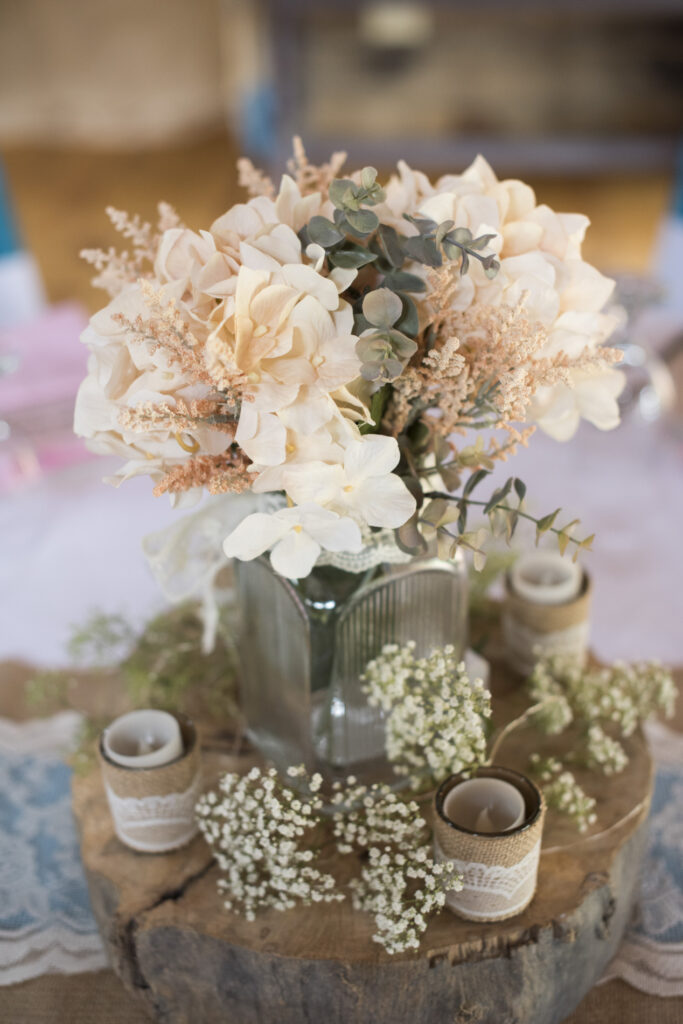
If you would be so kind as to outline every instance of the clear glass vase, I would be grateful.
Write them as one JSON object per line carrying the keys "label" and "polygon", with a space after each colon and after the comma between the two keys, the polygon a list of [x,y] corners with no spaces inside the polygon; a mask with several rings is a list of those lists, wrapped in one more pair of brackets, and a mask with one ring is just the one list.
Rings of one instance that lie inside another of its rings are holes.
{"label": "clear glass vase", "polygon": [[266,558],[235,564],[240,613],[241,702],[249,737],[259,750],[283,772],[289,765],[305,764],[309,771],[320,771],[328,782],[351,773],[363,782],[388,781],[395,779],[384,752],[384,713],[368,705],[360,678],[368,662],[388,643],[416,642],[418,655],[428,654],[434,647],[452,643],[460,654],[465,654],[467,630],[467,574],[463,557],[459,554],[452,562],[422,556],[402,565],[380,565],[357,574],[329,566],[315,568],[309,577],[294,583],[275,574]]}

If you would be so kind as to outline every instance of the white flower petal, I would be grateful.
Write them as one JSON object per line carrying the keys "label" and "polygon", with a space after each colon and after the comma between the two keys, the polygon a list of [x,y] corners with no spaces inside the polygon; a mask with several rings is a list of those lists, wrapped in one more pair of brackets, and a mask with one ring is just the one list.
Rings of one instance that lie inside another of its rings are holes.
{"label": "white flower petal", "polygon": [[320,553],[320,545],[301,528],[294,528],[276,544],[271,552],[270,558],[273,568],[282,576],[292,579],[304,578],[309,575]]}
{"label": "white flower petal", "polygon": [[415,511],[416,501],[401,479],[393,473],[383,477],[373,477],[362,482],[350,492],[349,502],[355,510],[359,512],[370,526],[397,528],[405,523]]}
{"label": "white flower petal", "polygon": [[243,560],[250,560],[259,556],[288,533],[292,526],[276,514],[269,515],[262,513],[253,513],[245,518],[225,539],[223,543],[223,551],[227,557]]}
{"label": "white flower petal", "polygon": [[384,476],[392,471],[399,462],[400,454],[398,444],[395,438],[382,435],[367,435],[359,441],[350,443],[346,449],[344,465],[350,483],[363,480],[369,477]]}

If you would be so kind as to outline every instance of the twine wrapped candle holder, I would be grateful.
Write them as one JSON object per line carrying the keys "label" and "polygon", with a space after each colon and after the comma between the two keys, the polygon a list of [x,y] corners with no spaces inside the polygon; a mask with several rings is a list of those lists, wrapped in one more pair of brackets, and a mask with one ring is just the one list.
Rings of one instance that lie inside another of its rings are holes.
{"label": "twine wrapped candle holder", "polygon": [[436,860],[453,862],[463,877],[463,890],[448,893],[445,904],[458,916],[475,921],[499,921],[515,916],[526,908],[535,894],[545,808],[545,803],[541,793],[531,780],[513,770],[497,766],[487,766],[477,770],[472,777],[497,779],[512,784],[522,795],[524,802],[524,818],[520,824],[506,831],[478,833],[457,824],[446,815],[444,806],[453,788],[466,781],[464,775],[452,775],[439,787],[435,798],[434,839]]}
{"label": "twine wrapped candle holder", "polygon": [[183,741],[183,754],[169,763],[152,767],[131,767],[118,764],[107,755],[102,735],[98,749],[99,759],[110,809],[118,838],[127,846],[139,852],[162,853],[182,847],[192,840],[198,831],[194,810],[201,788],[200,755],[196,728],[190,719],[177,713]]}
{"label": "twine wrapped candle holder", "polygon": [[592,587],[590,578],[584,570],[579,591],[575,598],[559,604],[532,601],[516,592],[509,575],[506,579],[506,594],[502,614],[502,626],[507,659],[511,667],[523,675],[528,675],[540,657],[558,654],[570,655],[583,662],[587,654],[590,624],[589,619]]}

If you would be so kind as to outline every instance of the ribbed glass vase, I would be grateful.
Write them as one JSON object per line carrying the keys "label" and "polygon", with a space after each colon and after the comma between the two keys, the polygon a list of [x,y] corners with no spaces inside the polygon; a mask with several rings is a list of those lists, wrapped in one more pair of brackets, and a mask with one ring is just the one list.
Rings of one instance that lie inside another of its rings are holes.
{"label": "ribbed glass vase", "polygon": [[320,771],[328,782],[351,773],[365,783],[395,778],[384,753],[384,713],[368,705],[360,678],[367,664],[388,643],[416,642],[418,656],[428,654],[434,647],[452,643],[461,654],[465,652],[467,628],[467,576],[464,561],[460,555],[448,563],[435,558],[416,558],[404,565],[380,565],[358,574],[330,566],[316,567],[309,577],[295,583],[275,574],[266,558],[235,564],[240,614],[241,702],[249,737],[259,750],[283,772],[289,765],[305,764],[310,771]]}

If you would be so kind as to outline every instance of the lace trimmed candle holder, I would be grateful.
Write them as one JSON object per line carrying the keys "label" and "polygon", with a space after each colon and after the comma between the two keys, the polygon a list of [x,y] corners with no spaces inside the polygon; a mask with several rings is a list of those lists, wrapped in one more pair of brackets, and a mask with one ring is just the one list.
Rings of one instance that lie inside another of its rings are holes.
{"label": "lace trimmed candle holder", "polygon": [[133,767],[121,765],[110,758],[105,749],[103,733],[99,743],[98,752],[106,792],[116,834],[122,843],[134,850],[145,853],[163,853],[182,847],[191,841],[198,832],[194,810],[201,789],[200,754],[196,728],[190,719],[177,713],[183,742],[183,754],[174,760],[162,765],[150,767]]}
{"label": "lace trimmed candle holder", "polygon": [[590,577],[583,571],[579,592],[575,598],[559,603],[545,603],[531,600],[516,591],[509,574],[506,580],[506,591],[502,614],[502,628],[507,661],[514,670],[525,676],[531,672],[539,658],[555,655],[567,655],[583,663],[587,655],[589,635],[592,588]]}
{"label": "lace trimmed candle holder", "polygon": [[520,914],[529,904],[535,895],[545,809],[545,803],[541,793],[531,780],[513,770],[497,766],[487,766],[477,770],[471,777],[496,779],[510,784],[518,790],[524,800],[524,816],[522,822],[505,831],[476,832],[457,824],[446,815],[444,807],[453,789],[470,778],[463,775],[452,775],[440,787],[435,796],[434,839],[435,858],[439,861],[451,861],[463,878],[463,890],[449,892],[446,898],[447,907],[460,917],[474,921],[501,921]]}

